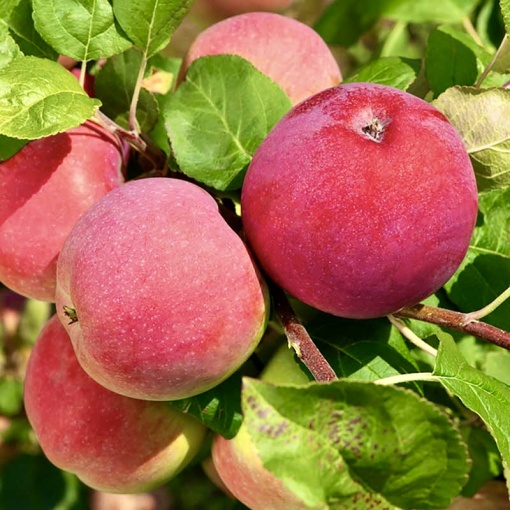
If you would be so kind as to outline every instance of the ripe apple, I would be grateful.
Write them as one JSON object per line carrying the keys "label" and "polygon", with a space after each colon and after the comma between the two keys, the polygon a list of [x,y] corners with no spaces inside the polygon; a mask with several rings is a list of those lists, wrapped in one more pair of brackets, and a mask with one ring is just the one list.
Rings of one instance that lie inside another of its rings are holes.
{"label": "ripe apple", "polygon": [[64,241],[74,224],[84,211],[98,199],[123,182],[121,170],[122,158],[117,141],[98,125],[89,121],[79,127],[48,137],[30,142],[11,158],[0,163],[0,282],[22,295],[43,301],[55,301],[56,260]]}
{"label": "ripe apple", "polygon": [[[302,501],[278,478],[264,467],[245,425],[241,425],[237,435],[232,439],[227,439],[217,434],[213,441],[211,454],[215,471],[230,493],[252,510],[279,510],[283,509],[302,510],[311,508]],[[305,384],[309,381],[307,377],[293,358],[293,351],[286,344],[278,350],[260,377],[267,382],[291,384]]]}
{"label": "ripe apple", "polygon": [[321,92],[293,108],[275,127],[259,147],[247,171],[241,199],[245,232],[258,260],[271,278],[294,297],[320,310],[343,317],[360,319],[382,316],[417,303],[439,289],[453,274],[466,254],[477,216],[477,190],[473,168],[460,136],[440,111],[430,104],[410,94],[387,86],[365,83],[344,84]]}
{"label": "ripe apple", "polygon": [[98,384],[85,373],[78,363],[69,336],[55,314],[43,328],[32,351],[27,368],[24,391],[26,413],[39,441],[41,448],[50,461],[60,468],[76,474],[84,483],[97,490],[120,493],[138,492],[148,490],[164,483],[182,469],[197,453],[205,436],[205,428],[196,420],[165,403],[132,399],[110,391]]}
{"label": "ripe apple", "polygon": [[103,197],[84,214],[69,235],[58,260],[57,311],[71,338],[80,363],[91,377],[111,390],[128,396],[150,400],[172,400],[188,397],[210,389],[233,373],[252,353],[266,328],[267,290],[244,243],[219,214],[217,203],[205,190],[191,183],[171,178],[148,178],[131,181]]}
{"label": "ripe apple", "polygon": [[222,54],[233,54],[244,58],[252,63],[258,70],[267,75],[282,87],[294,104],[320,91],[340,83],[342,79],[341,71],[330,49],[318,34],[306,24],[280,14],[261,12],[251,12],[226,19],[212,25],[198,35],[191,45],[181,68],[181,80],[192,62],[199,57]]}

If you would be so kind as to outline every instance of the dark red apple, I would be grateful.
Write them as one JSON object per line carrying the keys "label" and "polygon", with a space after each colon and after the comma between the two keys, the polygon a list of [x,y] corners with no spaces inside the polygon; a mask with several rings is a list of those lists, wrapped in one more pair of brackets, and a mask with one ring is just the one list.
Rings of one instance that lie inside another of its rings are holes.
{"label": "dark red apple", "polygon": [[242,211],[246,235],[260,263],[271,278],[298,299],[325,312],[349,318],[369,318],[390,314],[405,306],[414,305],[436,291],[453,275],[466,254],[477,217],[477,189],[473,169],[461,137],[440,111],[430,104],[408,93],[386,86],[364,83],[354,83],[339,86],[319,93],[293,108],[275,127],[259,147],[248,169],[242,192]]}

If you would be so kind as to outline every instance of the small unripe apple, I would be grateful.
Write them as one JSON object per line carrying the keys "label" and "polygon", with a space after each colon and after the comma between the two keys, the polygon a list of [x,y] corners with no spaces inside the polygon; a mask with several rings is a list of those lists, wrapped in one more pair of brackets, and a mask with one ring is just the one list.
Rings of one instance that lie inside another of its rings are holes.
{"label": "small unripe apple", "polygon": [[248,169],[242,191],[243,223],[248,240],[262,266],[271,278],[293,296],[313,307],[338,316],[361,319],[382,316],[419,302],[435,292],[453,275],[466,254],[477,218],[477,189],[473,169],[461,137],[440,111],[430,104],[408,93],[387,86],[365,83],[354,83],[335,87],[317,94],[293,108],[275,127],[259,147]]}
{"label": "small unripe apple", "polygon": [[30,142],[11,158],[0,163],[0,282],[22,295],[39,300],[54,301],[55,295],[57,257],[67,236],[81,214],[97,200],[122,183],[122,155],[116,140],[99,126],[90,121],[76,128],[48,137]]}
{"label": "small unripe apple", "polygon": [[240,367],[256,347],[265,329],[267,310],[267,290],[245,244],[220,215],[217,204],[210,194],[192,183],[170,178],[149,178],[130,182],[104,196],[84,214],[70,233],[58,259],[57,311],[71,338],[80,363],[90,376],[113,391],[136,398],[151,400],[174,400],[198,394],[220,383]]}
{"label": "small unripe apple", "polygon": [[57,316],[53,316],[43,328],[32,351],[27,368],[24,390],[24,399],[26,412],[44,453],[50,461],[60,468],[74,473],[87,485],[98,490],[119,493],[141,492],[159,486],[176,474],[197,454],[205,435],[205,429],[198,421],[163,402],[151,402],[129,398],[110,391],[97,383],[86,374],[77,361],[70,339]]}
{"label": "small unripe apple", "polygon": [[318,34],[307,25],[294,19],[273,13],[259,12],[250,12],[223,20],[210,26],[199,35],[192,44],[183,62],[181,78],[193,61],[204,56],[224,54],[233,54],[242,57],[250,62],[260,71],[279,84],[294,104],[320,91],[340,83],[342,79],[341,71],[330,49]]}

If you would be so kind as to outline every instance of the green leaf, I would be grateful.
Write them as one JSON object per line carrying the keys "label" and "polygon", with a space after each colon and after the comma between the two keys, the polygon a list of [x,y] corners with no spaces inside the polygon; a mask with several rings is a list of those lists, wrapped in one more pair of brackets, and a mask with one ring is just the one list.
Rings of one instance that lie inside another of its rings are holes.
{"label": "green leaf", "polygon": [[357,42],[359,38],[375,24],[379,18],[383,16],[388,5],[391,4],[391,0],[336,0],[324,10],[322,15],[315,24],[314,28],[328,44],[335,44],[348,47]]}
{"label": "green leaf", "polygon": [[82,123],[94,114],[100,102],[87,96],[74,76],[56,62],[29,56],[16,58],[0,72],[0,134],[10,137],[24,139],[34,139],[43,137],[67,130]]}
{"label": "green leaf", "polygon": [[465,483],[468,466],[466,448],[458,432],[443,413],[427,401],[404,389],[342,380],[324,384],[312,383],[305,386],[276,386],[252,379],[244,379],[242,402],[246,427],[265,467],[274,474],[310,508],[328,508],[357,510],[407,508],[433,509],[447,507]]}
{"label": "green leaf", "polygon": [[[149,65],[154,73],[168,73],[172,80],[169,90],[165,93],[158,93],[154,94],[155,98],[158,103],[159,111],[164,113],[167,103],[171,97],[182,61],[182,59],[163,56],[160,52],[150,59]],[[168,155],[171,153],[171,149],[166,130],[164,116],[160,115],[155,125],[150,134],[153,141]]]}
{"label": "green leaf", "polygon": [[354,82],[371,82],[391,86],[405,91],[415,80],[420,70],[420,62],[416,60],[407,59],[399,57],[384,57],[371,62],[358,69],[356,73],[344,81],[345,83]]}
{"label": "green leaf", "polygon": [[[123,127],[129,130],[129,112],[132,98],[136,85],[138,72],[142,63],[143,56],[140,51],[133,48],[121,54],[111,57],[96,75],[94,84],[95,96],[103,102],[102,112]],[[137,107],[137,120],[142,131],[147,132],[153,128],[158,119],[159,111],[158,104],[152,93],[144,89],[141,89]]]}
{"label": "green leaf", "polygon": [[339,377],[369,381],[373,381],[403,373],[411,373],[416,372],[417,368],[406,345],[402,342],[402,338],[386,318],[361,321],[345,319],[324,314],[319,314],[307,327],[308,332]]}
{"label": "green leaf", "polygon": [[439,95],[447,89],[455,85],[473,85],[476,81],[478,74],[478,69],[476,55],[466,43],[464,39],[464,34],[459,33],[449,26],[440,26],[430,34],[428,41],[425,58],[425,74],[431,89],[435,95]]}
{"label": "green leaf", "polygon": [[510,186],[510,90],[498,88],[484,89],[478,89],[470,87],[452,87],[444,92],[434,101],[434,105],[442,111],[459,132],[471,158],[476,175],[478,187],[480,191]]}
{"label": "green leaf", "polygon": [[290,100],[278,85],[243,58],[231,55],[217,55],[196,59],[188,70],[186,79],[167,103],[165,111],[166,127],[177,163],[185,174],[201,182],[220,190],[240,188],[246,167],[250,162],[256,149],[274,125],[291,107]]}
{"label": "green leaf", "polygon": [[456,23],[460,22],[473,11],[479,2],[479,0],[429,0],[423,1],[409,0],[391,1],[391,5],[387,12],[387,16],[392,19],[412,23]]}
{"label": "green leaf", "polygon": [[19,47],[12,37],[6,24],[0,20],[0,69],[4,67],[14,59],[22,55],[21,51]]}
{"label": "green leaf", "polygon": [[60,53],[80,61],[85,61],[108,57],[128,49],[132,44],[121,31],[115,21],[112,8],[108,0],[32,0],[34,9],[33,16],[36,28],[45,40],[49,44]]}
{"label": "green leaf", "polygon": [[242,422],[241,401],[241,377],[238,372],[220,384],[212,389],[194,397],[169,402],[169,405],[176,407],[182,411],[192,415],[212,430],[227,438],[231,438],[235,436]]}
{"label": "green leaf", "polygon": [[0,473],[0,509],[5,510],[17,510],[21,509],[42,510],[50,509],[57,510],[85,510],[91,507],[86,503],[88,490],[74,475],[57,468],[43,455],[35,455],[21,454],[2,466]]}
{"label": "green leaf", "polygon": [[[466,257],[458,270],[446,284],[445,289],[450,299],[460,310],[468,312],[479,309],[491,302],[505,290],[510,280],[510,244],[508,240],[510,229],[510,188],[482,193],[479,197],[479,216]],[[510,330],[510,302],[506,301],[483,320],[506,330]]]}
{"label": "green leaf", "polygon": [[495,440],[504,462],[508,465],[510,464],[510,415],[507,411],[510,407],[510,388],[503,383],[471,367],[462,356],[451,337],[446,334],[442,334],[436,362],[436,366],[433,372],[447,389],[459,398],[467,408],[479,415],[484,422]]}
{"label": "green leaf", "polygon": [[471,497],[480,490],[485,483],[501,475],[503,469],[500,455],[495,442],[489,432],[482,428],[465,426],[461,428],[461,433],[468,446],[470,458],[472,462],[469,479],[462,491],[462,495],[466,497]]}
{"label": "green leaf", "polygon": [[0,135],[0,162],[9,159],[28,143],[28,140],[12,138]]}
{"label": "green leaf", "polygon": [[502,42],[502,45],[498,52],[497,56],[492,65],[492,70],[501,73],[506,73],[510,71],[510,40],[507,35]]}
{"label": "green leaf", "polygon": [[328,44],[337,44],[343,46],[351,46],[381,18],[387,18],[401,22],[412,23],[456,23],[462,21],[476,6],[479,0],[429,0],[425,1],[407,0],[337,0],[326,8],[314,27]]}
{"label": "green leaf", "polygon": [[501,0],[499,1],[502,17],[504,22],[505,30],[507,35],[510,35],[510,0]]}
{"label": "green leaf", "polygon": [[7,21],[8,21],[9,18],[12,12],[16,6],[20,1],[21,0],[0,0],[0,20]]}
{"label": "green leaf", "polygon": [[135,2],[128,0],[113,0],[113,7],[116,18],[126,33],[147,58],[155,54],[166,46],[175,30],[179,25],[191,6],[192,0],[139,0]]}
{"label": "green leaf", "polygon": [[12,11],[8,23],[13,38],[16,42],[25,56],[34,56],[43,58],[47,58],[51,60],[57,60],[58,54],[51,46],[46,43],[35,28],[32,16],[33,13],[31,0],[21,0]]}

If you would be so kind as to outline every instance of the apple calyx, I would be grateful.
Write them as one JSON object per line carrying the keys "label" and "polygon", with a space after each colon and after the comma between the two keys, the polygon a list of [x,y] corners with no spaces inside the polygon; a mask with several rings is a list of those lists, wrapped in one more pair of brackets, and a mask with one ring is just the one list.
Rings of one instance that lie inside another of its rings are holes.
{"label": "apple calyx", "polygon": [[79,321],[76,310],[74,308],[67,306],[63,306],[64,311],[64,315],[69,318],[69,325],[70,325]]}
{"label": "apple calyx", "polygon": [[374,116],[369,124],[365,126],[361,129],[363,133],[373,140],[377,142],[381,142],[382,140],[387,123],[383,122],[376,116]]}

